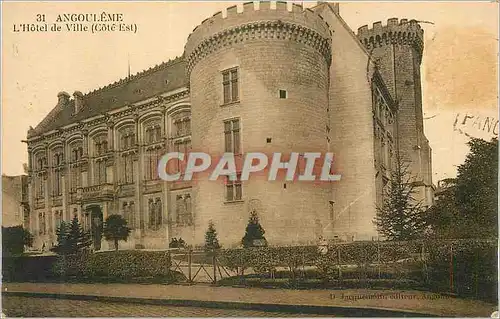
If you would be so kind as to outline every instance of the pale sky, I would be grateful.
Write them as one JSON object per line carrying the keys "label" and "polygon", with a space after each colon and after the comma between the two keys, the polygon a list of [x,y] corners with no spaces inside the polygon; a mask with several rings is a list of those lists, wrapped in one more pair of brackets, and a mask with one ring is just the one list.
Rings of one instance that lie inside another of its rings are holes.
{"label": "pale sky", "polygon": [[[71,94],[76,90],[86,93],[127,76],[129,60],[132,74],[136,73],[182,54],[185,42],[191,31],[203,20],[224,8],[231,6],[235,2],[155,2],[129,3],[37,2],[24,3],[2,2],[2,33],[2,173],[9,175],[23,174],[22,164],[27,162],[26,144],[20,142],[25,138],[30,125],[35,127],[57,103],[57,93],[63,90]],[[465,144],[468,138],[453,127],[457,113],[494,117],[497,121],[498,4],[485,2],[410,2],[402,3],[341,2],[340,14],[356,33],[359,26],[379,21],[385,23],[388,18],[397,17],[431,22],[421,24],[425,35],[422,75],[424,119],[425,131],[433,151],[433,181],[435,185],[439,179],[456,176],[456,165],[461,164],[468,149]],[[112,32],[95,34],[83,32],[13,32],[14,24],[35,23],[37,14],[45,14],[47,24],[55,21],[59,13],[101,13],[123,13],[124,22],[137,24],[137,33]],[[494,135],[466,125],[460,130],[474,136],[490,139]],[[316,3],[310,2],[305,4],[308,8]]]}

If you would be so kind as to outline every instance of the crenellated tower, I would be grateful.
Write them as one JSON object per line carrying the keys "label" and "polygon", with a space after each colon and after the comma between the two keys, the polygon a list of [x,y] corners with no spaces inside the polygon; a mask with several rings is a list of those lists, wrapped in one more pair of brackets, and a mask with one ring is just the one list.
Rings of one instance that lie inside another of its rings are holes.
{"label": "crenellated tower", "polygon": [[412,174],[417,177],[416,182],[421,187],[419,197],[427,205],[432,204],[432,195],[431,150],[427,139],[424,133],[423,122],[421,78],[420,71],[424,45],[424,32],[416,20],[391,18],[387,20],[387,25],[382,25],[382,22],[375,22],[370,30],[366,25],[359,28],[357,36],[368,51],[371,59],[379,70],[390,92],[397,104],[398,110],[397,119],[398,141],[398,148],[402,157],[411,162]]}
{"label": "crenellated tower", "polygon": [[[282,162],[292,152],[325,152],[327,148],[327,135],[326,130],[329,81],[329,69],[331,61],[331,32],[327,23],[313,11],[292,3],[248,2],[238,8],[234,6],[203,21],[188,38],[185,53],[191,96],[192,126],[196,128],[192,134],[193,151],[209,152],[215,159],[226,151],[244,154],[252,152],[273,153],[283,153]],[[284,180],[268,181],[266,176],[254,176],[233,188],[204,178],[200,176],[193,186],[193,207],[196,212],[196,227],[206,228],[210,219],[221,229],[219,236],[224,245],[237,245],[242,237],[252,203],[258,202],[260,219],[266,231],[267,239],[275,244],[283,244],[315,242],[329,222],[329,201],[331,197],[331,184],[317,185],[311,181],[298,183]]]}

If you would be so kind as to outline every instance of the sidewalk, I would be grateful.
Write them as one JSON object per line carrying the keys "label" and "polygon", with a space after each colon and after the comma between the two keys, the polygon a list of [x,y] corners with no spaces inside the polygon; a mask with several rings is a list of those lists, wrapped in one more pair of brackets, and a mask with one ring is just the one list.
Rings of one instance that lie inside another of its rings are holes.
{"label": "sidewalk", "polygon": [[297,290],[275,289],[219,287],[203,285],[186,286],[182,285],[103,284],[68,284],[46,283],[4,283],[2,289],[2,293],[8,295],[39,296],[78,299],[87,299],[106,301],[143,303],[220,308],[256,309],[274,311],[334,314],[341,314],[351,316],[400,316],[407,315],[412,316],[427,315],[451,317],[490,317],[493,311],[497,310],[497,306],[486,302],[443,296],[420,291],[386,290]]}

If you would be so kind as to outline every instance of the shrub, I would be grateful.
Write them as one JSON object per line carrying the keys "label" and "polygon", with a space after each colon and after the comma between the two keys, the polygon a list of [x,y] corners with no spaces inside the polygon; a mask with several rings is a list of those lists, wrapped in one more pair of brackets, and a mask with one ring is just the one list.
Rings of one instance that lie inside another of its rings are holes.
{"label": "shrub", "polygon": [[127,241],[130,234],[131,230],[127,225],[127,221],[120,215],[114,214],[107,217],[105,222],[103,230],[104,236],[106,240],[113,241],[115,250],[118,250],[118,244],[120,240]]}
{"label": "shrub", "polygon": [[208,228],[205,235],[205,244],[204,249],[207,251],[215,250],[220,248],[221,247],[218,240],[217,235],[217,234],[214,223],[210,220],[209,223]]}

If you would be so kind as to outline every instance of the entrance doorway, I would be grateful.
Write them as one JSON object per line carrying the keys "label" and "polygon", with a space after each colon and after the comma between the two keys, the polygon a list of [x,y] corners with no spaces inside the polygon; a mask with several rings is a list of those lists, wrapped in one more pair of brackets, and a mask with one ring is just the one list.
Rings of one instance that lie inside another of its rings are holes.
{"label": "entrance doorway", "polygon": [[101,242],[103,231],[103,214],[100,206],[88,206],[87,210],[90,216],[90,225],[91,237],[95,252],[101,249]]}

